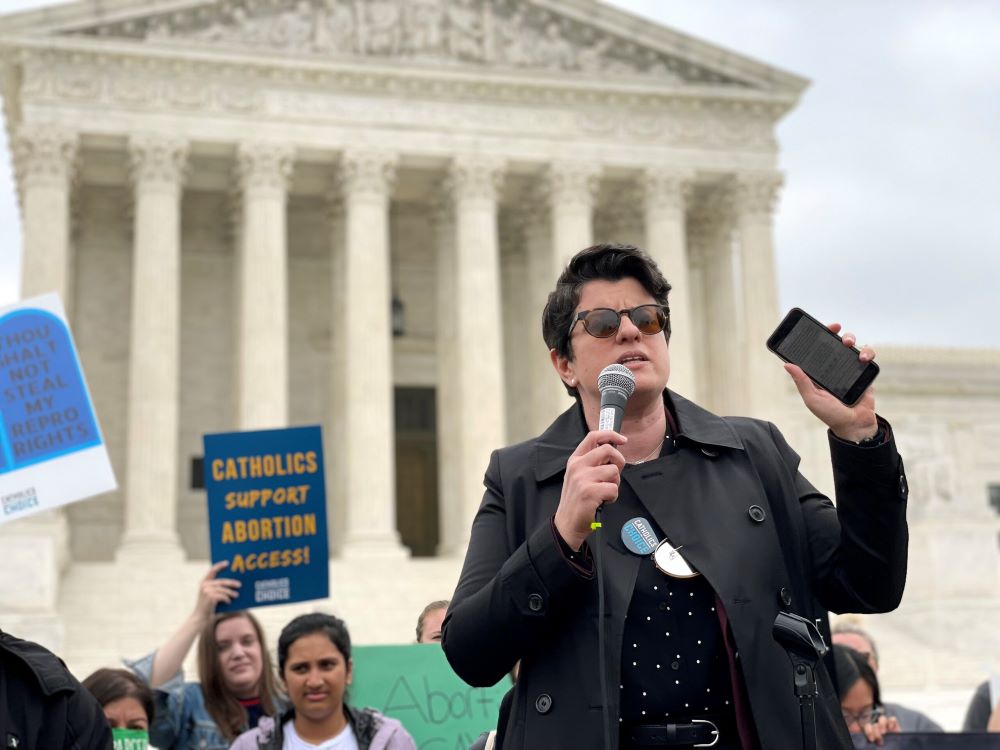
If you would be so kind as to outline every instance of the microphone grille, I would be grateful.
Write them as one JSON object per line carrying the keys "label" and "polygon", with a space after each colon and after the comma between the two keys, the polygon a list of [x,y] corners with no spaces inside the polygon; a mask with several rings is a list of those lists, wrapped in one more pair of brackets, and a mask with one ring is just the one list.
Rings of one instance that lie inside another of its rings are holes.
{"label": "microphone grille", "polygon": [[626,398],[630,397],[635,388],[635,378],[631,371],[623,365],[615,363],[604,368],[599,375],[598,380],[598,389],[602,393],[610,389],[618,390],[622,392]]}

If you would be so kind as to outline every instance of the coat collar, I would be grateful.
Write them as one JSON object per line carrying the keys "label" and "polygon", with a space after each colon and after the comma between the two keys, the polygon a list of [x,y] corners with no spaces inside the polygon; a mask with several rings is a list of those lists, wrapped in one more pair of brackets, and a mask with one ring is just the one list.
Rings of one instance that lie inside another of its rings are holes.
{"label": "coat collar", "polygon": [[[557,418],[535,442],[535,473],[537,482],[544,481],[557,475],[565,469],[566,461],[586,434],[587,428],[581,404],[577,402]],[[743,450],[744,446],[739,436],[725,420],[675,393],[665,389],[664,394],[665,406],[671,409],[681,429],[678,437],[699,445]]]}

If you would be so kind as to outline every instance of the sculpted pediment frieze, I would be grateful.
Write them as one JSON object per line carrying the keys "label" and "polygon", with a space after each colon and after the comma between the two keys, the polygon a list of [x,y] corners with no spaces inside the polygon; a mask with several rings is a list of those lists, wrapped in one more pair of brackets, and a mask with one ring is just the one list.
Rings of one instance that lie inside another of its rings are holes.
{"label": "sculpted pediment frieze", "polygon": [[460,66],[543,71],[594,76],[614,75],[647,77],[661,83],[739,87],[752,85],[686,57],[628,39],[628,35],[551,10],[528,0],[222,0],[177,10],[155,12],[107,23],[79,27],[62,33],[163,43],[230,48],[331,59],[379,59]]}

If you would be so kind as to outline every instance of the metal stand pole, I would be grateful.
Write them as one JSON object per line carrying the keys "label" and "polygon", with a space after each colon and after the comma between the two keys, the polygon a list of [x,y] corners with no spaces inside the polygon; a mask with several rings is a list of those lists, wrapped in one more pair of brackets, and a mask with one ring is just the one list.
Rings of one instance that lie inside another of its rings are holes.
{"label": "metal stand pole", "polygon": [[802,750],[816,750],[817,744],[815,702],[818,692],[815,670],[816,665],[827,652],[828,648],[815,624],[797,615],[779,612],[773,627],[773,637],[785,649],[793,668],[795,695],[799,698],[800,717],[802,729]]}

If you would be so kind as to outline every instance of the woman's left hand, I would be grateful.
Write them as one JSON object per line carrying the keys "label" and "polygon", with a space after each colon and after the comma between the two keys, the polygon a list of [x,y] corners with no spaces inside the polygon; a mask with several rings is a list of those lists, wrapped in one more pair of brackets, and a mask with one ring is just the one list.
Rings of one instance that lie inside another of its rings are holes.
{"label": "woman's left hand", "polygon": [[[870,386],[853,406],[847,406],[829,392],[815,384],[801,368],[793,364],[787,363],[783,366],[792,378],[806,407],[817,417],[826,424],[837,437],[850,442],[857,442],[874,436],[878,430],[873,389]],[[869,346],[865,346],[860,349],[859,360],[864,363],[872,361],[875,357],[875,350]],[[849,332],[843,335],[842,342],[846,347],[853,347],[856,342],[856,336]],[[841,326],[838,322],[828,326],[833,333],[839,334]]]}

